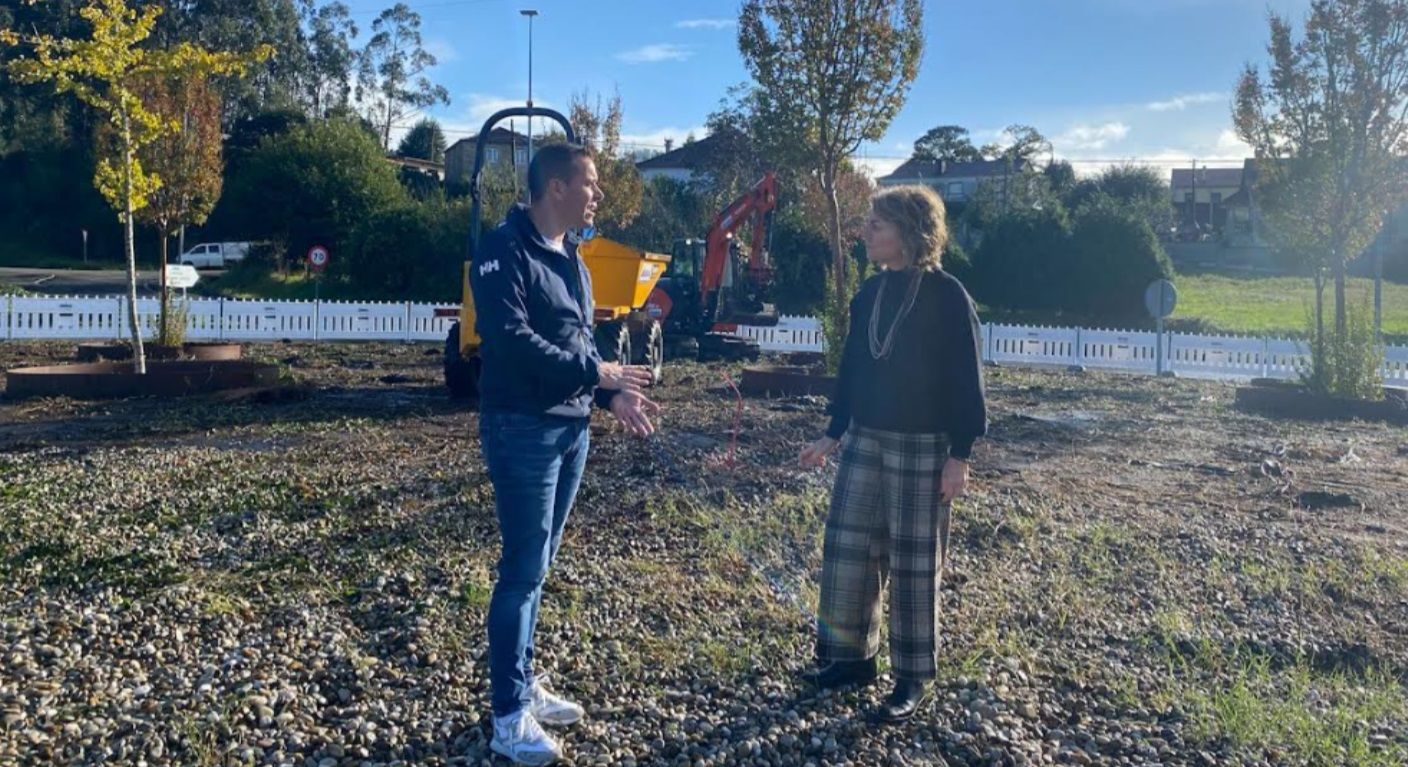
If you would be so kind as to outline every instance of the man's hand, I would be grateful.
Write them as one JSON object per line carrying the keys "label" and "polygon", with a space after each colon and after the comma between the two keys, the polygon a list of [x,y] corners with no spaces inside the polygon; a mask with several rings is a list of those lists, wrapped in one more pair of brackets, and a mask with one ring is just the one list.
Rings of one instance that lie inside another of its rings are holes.
{"label": "man's hand", "polygon": [[610,410],[619,422],[632,434],[639,437],[649,437],[654,431],[654,427],[649,417],[660,413],[659,405],[648,399],[636,389],[623,390],[611,399]]}
{"label": "man's hand", "polygon": [[647,366],[627,365],[622,365],[618,363],[602,362],[598,364],[599,379],[598,387],[606,390],[638,392],[642,388],[649,385],[652,381],[651,369]]}
{"label": "man's hand", "polygon": [[808,445],[800,454],[799,461],[803,467],[812,467],[824,465],[826,457],[836,449],[839,441],[828,436],[823,436]]}
{"label": "man's hand", "polygon": [[950,457],[946,462],[942,470],[940,491],[941,491],[941,503],[951,503],[963,495],[969,476],[969,466],[968,461]]}

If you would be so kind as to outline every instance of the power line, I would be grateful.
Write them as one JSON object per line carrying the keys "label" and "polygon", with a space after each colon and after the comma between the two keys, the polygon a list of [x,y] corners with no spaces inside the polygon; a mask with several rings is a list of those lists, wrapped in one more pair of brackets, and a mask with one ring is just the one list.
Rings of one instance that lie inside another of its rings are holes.
{"label": "power line", "polygon": [[[1243,164],[1246,158],[1240,157],[1169,157],[1165,156],[1149,157],[1135,155],[1111,158],[1059,158],[1059,160],[1075,165],[1116,165],[1126,163],[1161,164],[1168,165],[1190,165],[1196,161],[1201,166],[1212,164]],[[624,149],[665,151],[667,146],[663,143],[633,142],[621,141],[618,146]],[[913,156],[871,154],[861,153],[851,159],[859,160],[908,161]],[[477,135],[477,130],[444,128],[442,124],[441,133],[469,136]],[[392,129],[409,130],[415,124],[393,124]],[[673,143],[673,149],[682,145],[682,141]]]}

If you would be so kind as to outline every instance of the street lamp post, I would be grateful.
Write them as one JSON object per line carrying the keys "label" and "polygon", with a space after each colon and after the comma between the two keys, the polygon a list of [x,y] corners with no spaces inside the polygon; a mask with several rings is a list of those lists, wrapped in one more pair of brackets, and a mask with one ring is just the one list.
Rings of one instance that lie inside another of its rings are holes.
{"label": "street lamp post", "polygon": [[[528,70],[528,92],[527,105],[530,111],[533,107],[532,88],[532,30],[534,17],[538,15],[538,11],[531,9],[524,9],[519,12],[528,19],[529,34],[528,39],[529,43]],[[532,124],[532,117],[530,113],[527,121],[528,125],[527,132],[527,160],[531,164],[533,150],[532,137],[533,133]],[[531,186],[528,191],[528,203],[532,202]]]}

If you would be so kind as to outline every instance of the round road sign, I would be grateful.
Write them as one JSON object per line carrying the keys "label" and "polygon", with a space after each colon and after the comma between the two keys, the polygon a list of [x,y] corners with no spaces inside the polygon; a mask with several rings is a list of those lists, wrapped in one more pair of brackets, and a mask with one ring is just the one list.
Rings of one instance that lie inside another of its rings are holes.
{"label": "round road sign", "polygon": [[313,270],[320,271],[327,265],[330,253],[326,247],[319,245],[315,245],[308,250],[307,257],[307,261],[309,265]]}
{"label": "round road sign", "polygon": [[1161,279],[1150,283],[1145,292],[1145,305],[1151,316],[1158,320],[1168,317],[1174,312],[1177,302],[1177,292],[1173,284],[1169,280]]}

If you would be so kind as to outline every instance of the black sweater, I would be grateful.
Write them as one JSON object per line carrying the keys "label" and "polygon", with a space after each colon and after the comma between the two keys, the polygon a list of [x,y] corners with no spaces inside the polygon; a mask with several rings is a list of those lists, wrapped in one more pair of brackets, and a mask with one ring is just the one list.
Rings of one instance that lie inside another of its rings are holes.
{"label": "black sweater", "polygon": [[944,271],[925,272],[914,307],[897,330],[889,358],[874,360],[869,347],[869,319],[882,280],[887,282],[879,322],[879,335],[882,341],[907,292],[909,275],[888,271],[867,279],[851,302],[849,327],[835,393],[830,406],[831,422],[826,435],[839,439],[852,421],[862,427],[909,433],[944,433],[949,437],[951,457],[968,459],[974,440],[986,433],[987,423],[984,387],[981,370],[981,331],[975,308],[964,287]]}

